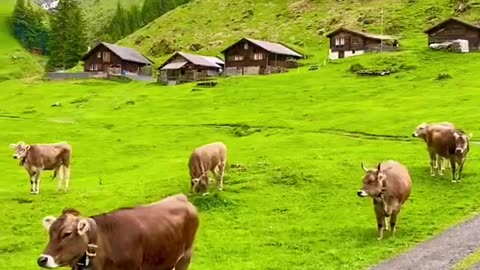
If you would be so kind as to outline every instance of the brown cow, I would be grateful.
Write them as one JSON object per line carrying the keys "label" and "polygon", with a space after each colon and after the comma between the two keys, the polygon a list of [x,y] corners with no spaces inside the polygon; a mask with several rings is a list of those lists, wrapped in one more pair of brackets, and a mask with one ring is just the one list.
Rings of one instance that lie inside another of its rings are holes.
{"label": "brown cow", "polygon": [[[438,126],[451,128],[454,129],[455,127],[453,123],[447,122],[434,123],[428,124],[424,122],[417,126],[416,130],[412,133],[412,137],[417,137],[422,139],[426,142],[427,135],[427,131],[430,127],[430,129],[438,127]],[[430,163],[432,164],[433,162],[433,168],[431,165],[431,176],[435,176],[434,168],[435,170],[436,168],[439,175],[443,175],[446,167],[449,167],[449,160],[438,155],[438,154],[434,154],[433,159],[430,155]]]}
{"label": "brown cow", "polygon": [[213,143],[207,144],[197,148],[191,153],[189,161],[189,166],[191,182],[191,193],[196,192],[202,192],[204,196],[207,193],[209,181],[208,175],[208,171],[212,172],[216,178],[218,190],[223,190],[223,178],[224,178],[227,155],[227,149],[225,144],[221,142],[215,142]]}
{"label": "brown cow", "polygon": [[[452,168],[452,182],[461,181],[461,171],[463,168],[469,149],[469,140],[471,136],[467,136],[461,129],[454,129],[447,127],[437,126],[428,128],[427,131],[426,141],[430,157],[437,155],[450,160],[450,164]],[[458,177],[457,175],[456,164],[460,165],[459,166]]]}
{"label": "brown cow", "polygon": [[83,217],[75,209],[65,209],[59,218],[48,216],[43,219],[44,226],[49,232],[50,239],[46,247],[37,260],[38,265],[43,268],[72,267],[72,269],[115,270],[187,270],[189,266],[193,252],[193,246],[199,224],[198,212],[195,206],[189,202],[186,196],[182,194],[177,194],[163,199],[155,203],[129,208],[118,209],[111,212],[93,216],[89,218]]}
{"label": "brown cow", "polygon": [[397,218],[403,204],[406,202],[410,195],[411,191],[411,178],[406,167],[398,162],[390,160],[379,163],[377,169],[367,169],[362,162],[362,167],[366,174],[363,176],[363,188],[357,191],[357,195],[360,197],[372,197],[378,226],[378,240],[383,239],[383,230],[388,230],[387,223],[387,218],[390,217],[390,227],[393,238],[395,235],[396,227],[395,227]]}
{"label": "brown cow", "polygon": [[65,185],[64,190],[67,191],[69,185],[70,175],[70,167],[72,152],[72,147],[66,142],[51,144],[33,144],[29,145],[19,141],[17,144],[11,144],[10,147],[15,150],[14,159],[19,159],[20,161],[19,165],[24,167],[29,175],[31,184],[31,194],[39,194],[41,174],[43,170],[53,170],[54,172],[52,179],[56,177],[58,172],[59,176],[57,191],[61,189],[63,180],[65,180]]}

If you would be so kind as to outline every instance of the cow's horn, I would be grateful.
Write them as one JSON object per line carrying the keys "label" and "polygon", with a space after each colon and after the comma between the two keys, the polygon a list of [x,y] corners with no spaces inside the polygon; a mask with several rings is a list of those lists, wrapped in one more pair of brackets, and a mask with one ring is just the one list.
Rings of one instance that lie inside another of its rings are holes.
{"label": "cow's horn", "polygon": [[363,163],[364,162],[361,162],[361,166],[364,171],[367,172],[368,170]]}
{"label": "cow's horn", "polygon": [[381,163],[378,163],[377,170],[378,174],[380,172],[381,168]]}

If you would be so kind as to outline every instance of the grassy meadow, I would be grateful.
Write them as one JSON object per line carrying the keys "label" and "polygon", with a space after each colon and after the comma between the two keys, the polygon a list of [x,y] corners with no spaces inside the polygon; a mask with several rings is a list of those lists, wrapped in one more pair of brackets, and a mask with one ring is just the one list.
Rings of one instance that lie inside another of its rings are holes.
{"label": "grassy meadow", "polygon": [[[229,148],[224,192],[216,192],[213,184],[211,196],[190,198],[200,210],[201,223],[191,270],[254,269],[362,269],[410,248],[475,213],[480,202],[480,184],[478,180],[479,153],[477,145],[473,145],[462,184],[451,184],[449,169],[446,176],[434,179],[429,174],[428,159],[424,143],[409,137],[415,126],[424,121],[452,121],[472,134],[478,133],[480,82],[473,74],[480,54],[467,55],[436,53],[420,51],[358,57],[331,63],[317,71],[293,70],[286,74],[222,79],[215,89],[194,89],[193,85],[165,87],[140,83],[119,83],[96,80],[60,82],[9,80],[0,83],[0,125],[4,131],[0,135],[0,165],[4,170],[0,183],[0,203],[3,209],[0,224],[0,269],[37,269],[36,260],[49,239],[41,224],[41,219],[48,214],[58,215],[64,207],[75,207],[85,215],[92,215],[120,207],[152,202],[171,194],[189,192],[188,157],[194,147],[221,139]],[[395,159],[407,165],[413,178],[412,196],[400,214],[396,239],[376,240],[376,223],[370,199],[357,198],[356,192],[361,186],[360,161],[372,166],[385,159]],[[44,172],[38,197],[29,194],[30,184],[25,172],[12,157],[8,145],[19,140],[29,143],[67,141],[73,145],[72,179],[68,193],[56,192],[56,180],[50,180],[51,172]],[[353,62],[372,67],[397,66],[401,71],[386,77],[368,78],[355,76],[348,71]],[[452,79],[436,80],[438,73],[448,73]],[[55,102],[63,103],[61,107],[50,107]]]}

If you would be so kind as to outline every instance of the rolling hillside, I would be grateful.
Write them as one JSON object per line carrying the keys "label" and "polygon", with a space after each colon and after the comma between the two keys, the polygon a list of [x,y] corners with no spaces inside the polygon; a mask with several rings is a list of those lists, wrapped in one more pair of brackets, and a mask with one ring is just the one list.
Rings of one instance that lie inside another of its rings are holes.
{"label": "rolling hillside", "polygon": [[0,82],[5,80],[26,77],[38,74],[42,71],[42,68],[35,57],[23,49],[16,39],[11,35],[10,30],[9,20],[14,4],[14,0],[0,1]]}
{"label": "rolling hillside", "polygon": [[[245,36],[261,39],[280,40],[290,44],[303,52],[323,58],[327,55],[328,48],[324,46],[326,39],[323,35],[341,25],[378,32],[381,26],[381,9],[384,8],[384,25],[385,33],[399,36],[403,47],[409,49],[417,48],[425,45],[425,38],[422,32],[426,27],[453,14],[458,2],[451,0],[404,0],[400,1],[386,0],[353,0],[345,1],[329,0],[325,1],[305,0],[248,0],[244,1],[222,0],[198,0],[179,8],[168,13],[119,43],[138,47],[154,59],[163,59],[163,55],[177,49],[187,50],[193,44],[197,43],[203,46],[201,52],[216,54],[232,42],[240,37]],[[459,16],[472,21],[480,18],[480,9],[471,4],[473,8]]]}
{"label": "rolling hillside", "polygon": [[95,39],[95,34],[102,29],[102,26],[106,24],[114,13],[118,2],[119,2],[126,7],[131,5],[143,3],[143,0],[82,0],[81,4],[84,11],[85,19],[88,26],[87,31],[88,29],[89,40]]}

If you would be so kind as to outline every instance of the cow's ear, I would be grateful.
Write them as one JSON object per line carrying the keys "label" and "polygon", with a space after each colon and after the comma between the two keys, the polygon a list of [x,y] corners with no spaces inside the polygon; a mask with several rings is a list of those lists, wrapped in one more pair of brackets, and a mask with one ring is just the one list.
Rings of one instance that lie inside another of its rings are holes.
{"label": "cow's ear", "polygon": [[10,144],[10,147],[11,149],[15,149],[17,146],[17,144]]}
{"label": "cow's ear", "polygon": [[32,147],[30,145],[25,145],[25,150],[28,150]]}
{"label": "cow's ear", "polygon": [[55,222],[56,218],[53,216],[48,216],[44,217],[42,221],[44,227],[48,232],[49,230],[51,225]]}
{"label": "cow's ear", "polygon": [[192,181],[194,184],[198,184],[200,180],[199,178],[195,178],[193,179],[192,180]]}
{"label": "cow's ear", "polygon": [[87,219],[80,219],[77,225],[77,231],[79,235],[83,235],[90,229],[90,225]]}

